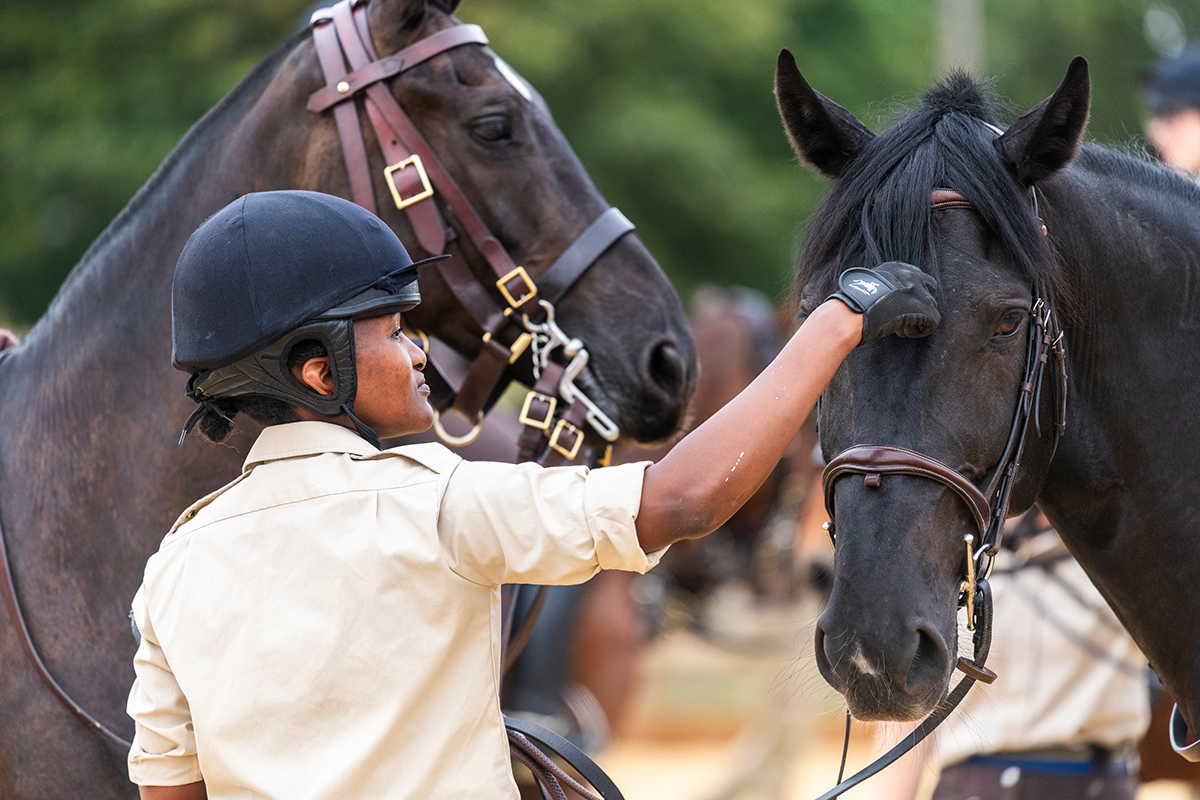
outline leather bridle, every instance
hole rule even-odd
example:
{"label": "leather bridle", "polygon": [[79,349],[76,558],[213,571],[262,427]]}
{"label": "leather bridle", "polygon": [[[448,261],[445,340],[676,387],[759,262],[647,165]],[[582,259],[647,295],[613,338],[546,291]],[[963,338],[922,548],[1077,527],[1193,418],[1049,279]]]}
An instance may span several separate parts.
{"label": "leather bridle", "polygon": [[[1054,418],[1051,430],[1051,456],[1065,430],[1067,387],[1064,335],[1047,303],[1034,288],[1026,359],[1017,402],[1005,448],[983,489],[978,488],[969,478],[941,461],[912,450],[893,446],[857,444],[832,458],[823,472],[822,484],[826,509],[831,520],[826,528],[835,546],[834,511],[835,482],[839,477],[849,474],[863,474],[866,487],[878,488],[885,474],[902,474],[925,478],[939,482],[955,493],[968,508],[979,532],[964,534],[966,549],[964,576],[959,606],[968,608],[968,625],[973,627],[974,587],[979,577],[987,577],[1001,542],[1011,497],[1032,421],[1040,436],[1042,432],[1040,401],[1046,371],[1050,366]],[[933,192],[932,209],[974,208],[965,197],[953,190],[939,189]],[[1048,361],[1052,353],[1055,363],[1051,368]]]}
{"label": "leather bridle", "polygon": [[[858,444],[843,451],[828,463],[822,477],[824,500],[829,519],[825,527],[835,548],[834,499],[836,479],[851,474],[862,474],[866,487],[879,488],[884,475],[903,474],[937,481],[956,494],[966,504],[979,534],[965,533],[965,566],[956,607],[967,609],[968,628],[973,631],[974,658],[959,657],[956,668],[965,674],[946,699],[910,735],[877,760],[817,799],[832,800],[890,765],[927,737],[959,705],[975,681],[991,683],[997,675],[984,666],[991,644],[991,591],[987,580],[1002,539],[1012,494],[1031,423],[1042,436],[1040,402],[1046,370],[1050,368],[1053,411],[1051,457],[1066,426],[1067,383],[1064,335],[1049,306],[1034,287],[1026,360],[1015,411],[1005,448],[983,489],[957,470],[936,459],[909,449],[891,446]],[[934,189],[931,199],[932,210],[975,208],[961,193],[948,189]],[[1048,365],[1052,353],[1056,364]]]}
{"label": "leather bridle", "polygon": [[[442,262],[440,269],[452,292],[482,331],[482,346],[457,392],[430,361],[425,370],[435,412],[435,429],[447,444],[466,445],[478,435],[484,414],[508,379],[508,368],[530,349],[535,383],[527,395],[521,413],[520,457],[549,466],[582,459],[592,464],[607,463],[611,446],[584,446],[586,426],[608,444],[619,438],[618,425],[575,383],[590,360],[584,343],[564,333],[555,320],[555,305],[600,256],[634,227],[615,207],[605,210],[535,282],[524,268],[515,264],[394,97],[386,81],[450,49],[470,44],[487,45],[487,38],[478,26],[461,24],[437,32],[388,57],[378,59],[368,32],[365,0],[343,0],[332,7],[314,12],[311,32],[327,85],[311,95],[307,108],[314,112],[333,111],[355,202],[374,213],[377,209],[357,103],[360,96],[387,165],[382,175],[397,209],[406,213],[421,247],[432,255],[441,254],[457,233],[444,219],[455,219],[493,272],[486,280],[478,278],[461,258]],[[466,436],[451,436],[442,425],[442,416],[451,410],[474,426]],[[567,363],[563,366],[550,358],[559,347]]]}

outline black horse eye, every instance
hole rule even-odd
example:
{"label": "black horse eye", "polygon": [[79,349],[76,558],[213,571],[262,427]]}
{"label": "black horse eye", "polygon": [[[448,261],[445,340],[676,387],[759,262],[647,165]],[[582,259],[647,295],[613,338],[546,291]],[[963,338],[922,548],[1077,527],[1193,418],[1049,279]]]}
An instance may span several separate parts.
{"label": "black horse eye", "polygon": [[1011,337],[1019,328],[1021,323],[1025,316],[1024,312],[1014,310],[1008,312],[997,325],[993,335],[1000,338]]}
{"label": "black horse eye", "polygon": [[478,139],[485,142],[498,142],[511,140],[512,136],[511,127],[507,118],[502,116],[496,115],[481,118],[473,122],[470,127],[472,134]]}

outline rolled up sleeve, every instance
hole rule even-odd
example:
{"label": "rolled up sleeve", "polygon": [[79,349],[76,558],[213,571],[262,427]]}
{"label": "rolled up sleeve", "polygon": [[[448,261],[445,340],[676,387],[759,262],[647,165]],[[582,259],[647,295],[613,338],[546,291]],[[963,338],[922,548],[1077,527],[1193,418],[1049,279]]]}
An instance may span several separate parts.
{"label": "rolled up sleeve", "polygon": [[129,779],[140,785],[178,786],[202,780],[189,704],[179,686],[154,633],[142,592],[140,588],[133,602],[134,617],[142,638],[134,660],[136,678],[129,695],[127,711],[135,722],[135,735],[128,759]]}
{"label": "rolled up sleeve", "polygon": [[586,581],[602,568],[644,572],[656,565],[664,550],[646,555],[639,546],[635,525],[647,462],[590,470],[584,467],[543,468],[533,464],[517,465],[464,461],[447,477],[439,511],[438,534],[453,570],[470,581],[490,585],[510,583],[568,584]]}

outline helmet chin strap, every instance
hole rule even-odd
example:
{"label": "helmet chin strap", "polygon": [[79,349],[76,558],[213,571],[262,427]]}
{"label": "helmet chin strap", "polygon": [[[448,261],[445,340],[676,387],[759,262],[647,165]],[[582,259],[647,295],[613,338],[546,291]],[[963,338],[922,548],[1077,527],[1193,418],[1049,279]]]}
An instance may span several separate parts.
{"label": "helmet chin strap", "polygon": [[382,449],[381,443],[379,437],[370,427],[366,425],[355,416],[351,410],[349,402],[341,407],[341,412],[347,416],[353,424],[357,433],[366,441],[378,449]]}

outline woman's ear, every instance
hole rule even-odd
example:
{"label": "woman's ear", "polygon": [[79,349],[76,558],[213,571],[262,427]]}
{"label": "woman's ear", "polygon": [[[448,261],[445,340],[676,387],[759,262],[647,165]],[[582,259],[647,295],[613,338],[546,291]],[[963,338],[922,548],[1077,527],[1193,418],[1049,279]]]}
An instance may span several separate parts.
{"label": "woman's ear", "polygon": [[335,390],[335,384],[329,359],[326,355],[312,358],[293,368],[292,372],[294,377],[301,385],[309,388],[321,395],[332,396]]}

